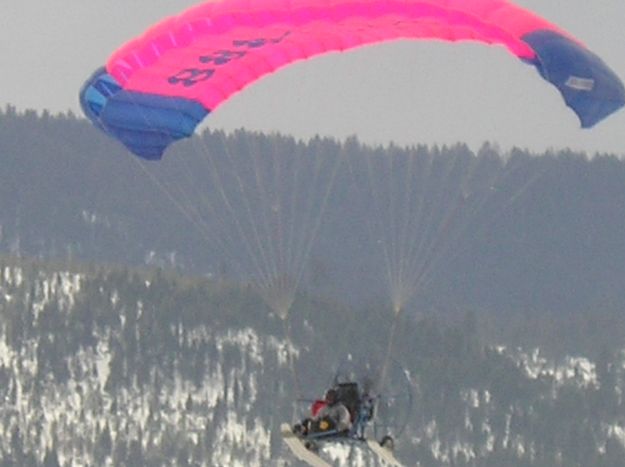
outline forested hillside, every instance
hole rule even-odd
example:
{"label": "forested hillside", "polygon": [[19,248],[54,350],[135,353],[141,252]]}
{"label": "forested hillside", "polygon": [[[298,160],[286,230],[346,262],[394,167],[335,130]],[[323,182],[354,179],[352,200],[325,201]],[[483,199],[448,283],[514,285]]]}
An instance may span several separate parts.
{"label": "forested hillside", "polygon": [[[625,162],[612,155],[589,156],[565,151],[534,155],[518,149],[505,153],[486,143],[475,155],[468,147],[366,147],[354,139],[297,141],[286,136],[208,131],[173,148],[162,161],[141,162],[74,115],[19,113],[9,107],[0,113],[0,328],[0,458],[3,465],[125,465],[132,466],[293,465],[275,427],[300,415],[292,400],[322,395],[337,368],[350,359],[380,364],[388,349],[410,388],[412,403],[401,412],[398,456],[410,466],[620,466],[625,455],[625,410],[623,404],[625,356]],[[374,465],[366,451],[343,449],[325,453],[340,465]]]}
{"label": "forested hillside", "polygon": [[[306,159],[318,154],[338,161],[331,184],[325,180],[318,191],[309,194],[307,185],[294,178],[289,188],[325,207],[309,230],[315,232],[299,288],[353,303],[389,302],[381,246],[385,244],[384,195],[362,191],[372,173],[384,171],[365,166],[362,160],[426,157],[432,160],[471,159],[478,161],[477,175],[498,169],[500,174],[490,180],[492,194],[485,195],[480,205],[452,204],[443,194],[470,185],[454,173],[434,179],[438,187],[430,186],[421,199],[435,207],[443,200],[441,215],[454,211],[452,229],[448,218],[419,217],[423,230],[413,232],[426,238],[423,259],[429,276],[412,303],[422,311],[449,311],[469,307],[477,311],[568,314],[593,312],[618,313],[625,307],[625,242],[625,162],[609,155],[589,156],[566,151],[535,155],[517,149],[504,154],[487,144],[475,156],[464,144],[451,147],[369,148],[353,140],[342,142],[319,138],[304,143],[285,136],[241,132],[231,135],[208,131],[194,141],[177,145],[161,161],[172,166],[188,165],[188,171],[175,180],[176,187],[187,187],[186,177],[198,171],[203,152],[231,155],[250,153],[258,165],[273,157]],[[180,208],[180,199],[163,190],[139,162],[115,143],[74,115],[19,113],[9,107],[0,112],[0,250],[16,255],[42,258],[175,267],[182,271],[218,276],[237,275],[235,265],[241,246],[227,250],[213,237],[203,234],[189,211]],[[217,187],[238,184],[252,163],[235,161],[231,175],[214,180],[211,171],[204,172],[206,191],[193,192],[193,197],[218,197]],[[206,214],[200,227],[220,231],[222,239],[233,235],[234,224],[222,226],[224,217]],[[390,186],[401,183],[401,170],[382,180]],[[231,212],[246,212],[245,200],[235,200]],[[383,206],[376,212],[372,207],[376,202]],[[148,170],[162,163],[146,164]]]}
{"label": "forested hillside", "polygon": [[[276,431],[278,424],[295,416],[293,401],[297,396],[286,354],[295,355],[295,368],[305,397],[316,397],[331,380],[332,374],[347,356],[374,360],[383,353],[389,310],[345,307],[300,295],[291,312],[292,338],[286,339],[281,321],[270,313],[254,290],[229,283],[181,276],[166,271],[103,267],[61,267],[46,263],[3,258],[0,263],[0,465],[41,466],[113,465],[136,466],[295,465]],[[433,318],[403,319],[394,357],[409,376],[413,401],[406,413],[407,426],[397,441],[397,454],[406,465],[437,466],[620,466],[625,455],[624,358],[622,350],[606,349],[593,358],[579,356],[556,360],[546,359],[538,349],[519,349],[489,344],[479,334],[485,323],[470,312],[453,324]],[[356,448],[325,453],[339,465],[376,465],[364,450]]]}

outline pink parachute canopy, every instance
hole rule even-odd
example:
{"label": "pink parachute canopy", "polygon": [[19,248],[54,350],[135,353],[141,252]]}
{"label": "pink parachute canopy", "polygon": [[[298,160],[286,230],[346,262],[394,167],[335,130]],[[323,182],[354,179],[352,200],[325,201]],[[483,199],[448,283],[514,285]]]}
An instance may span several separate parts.
{"label": "pink parachute canopy", "polygon": [[170,18],[148,30],[143,36],[126,44],[113,54],[107,63],[106,69],[125,89],[197,100],[211,111],[235,92],[264,75],[292,62],[332,51],[341,51],[368,44],[400,39],[438,39],[450,41],[471,40],[506,46],[515,56],[530,60],[536,56],[534,50],[520,38],[525,34],[540,29],[557,30],[554,26],[527,11],[501,0],[401,1],[375,0],[224,0],[215,2],[206,2],[176,17]]}
{"label": "pink parachute canopy", "polygon": [[579,41],[537,15],[504,0],[218,0],[202,3],[175,17],[168,18],[114,52],[103,69],[97,71],[85,84],[81,92],[81,103],[86,114],[97,126],[121,141],[135,153],[147,158],[159,158],[166,147],[174,141],[190,135],[200,120],[233,94],[261,77],[293,62],[326,53],[342,51],[369,44],[402,39],[468,40],[503,46],[520,59],[535,66],[543,78],[557,87],[567,104],[575,111],[584,127],[590,127],[625,104],[625,88],[617,76]]}

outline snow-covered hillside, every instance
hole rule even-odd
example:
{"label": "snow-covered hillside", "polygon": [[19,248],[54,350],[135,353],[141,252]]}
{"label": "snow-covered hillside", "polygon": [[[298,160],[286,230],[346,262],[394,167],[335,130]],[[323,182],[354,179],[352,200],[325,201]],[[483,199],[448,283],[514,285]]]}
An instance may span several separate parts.
{"label": "snow-covered hillside", "polygon": [[[105,270],[79,271],[58,270],[17,263],[0,268],[0,455],[1,465],[127,466],[297,466],[281,439],[277,426],[295,416],[291,402],[296,398],[288,357],[294,355],[298,363],[326,341],[319,323],[306,322],[298,340],[290,344],[273,318],[254,314],[259,305],[242,291],[201,284],[188,284],[181,278]],[[415,338],[415,355],[404,360],[415,386],[408,426],[398,442],[398,455],[408,466],[491,465],[497,459],[510,465],[564,465],[572,445],[579,447],[579,458],[609,460],[625,452],[625,414],[622,396],[623,354],[599,362],[578,356],[553,363],[538,351],[493,347],[460,356],[440,352],[426,357]],[[336,465],[378,466],[365,449],[330,445],[322,454]]]}

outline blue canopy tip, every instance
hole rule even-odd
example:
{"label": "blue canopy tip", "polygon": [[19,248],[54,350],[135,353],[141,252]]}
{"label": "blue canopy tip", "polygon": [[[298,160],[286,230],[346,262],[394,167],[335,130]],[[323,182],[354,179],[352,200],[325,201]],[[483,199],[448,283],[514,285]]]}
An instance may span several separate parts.
{"label": "blue canopy tip", "polygon": [[625,105],[625,87],[620,79],[598,56],[578,43],[554,31],[548,30],[540,30],[525,35],[523,39],[536,53],[537,57],[533,63],[544,78],[558,88],[568,106],[578,115],[582,128],[590,128]]}

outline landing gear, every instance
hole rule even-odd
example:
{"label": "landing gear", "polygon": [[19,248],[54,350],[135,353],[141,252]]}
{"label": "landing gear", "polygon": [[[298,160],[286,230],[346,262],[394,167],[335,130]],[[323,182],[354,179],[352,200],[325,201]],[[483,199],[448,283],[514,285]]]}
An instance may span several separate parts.
{"label": "landing gear", "polygon": [[396,467],[402,467],[402,465],[394,456],[393,451],[395,443],[393,438],[391,436],[385,435],[379,442],[374,439],[368,439],[367,443],[371,450],[388,464],[388,465]]}
{"label": "landing gear", "polygon": [[305,448],[310,451],[316,454],[318,453],[319,449],[319,448],[318,444],[312,441],[305,441],[304,444]]}
{"label": "landing gear", "polygon": [[391,436],[385,435],[381,440],[379,444],[384,448],[389,449],[387,450],[393,451],[395,446],[394,447],[395,443],[394,440]]}

